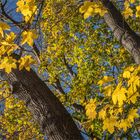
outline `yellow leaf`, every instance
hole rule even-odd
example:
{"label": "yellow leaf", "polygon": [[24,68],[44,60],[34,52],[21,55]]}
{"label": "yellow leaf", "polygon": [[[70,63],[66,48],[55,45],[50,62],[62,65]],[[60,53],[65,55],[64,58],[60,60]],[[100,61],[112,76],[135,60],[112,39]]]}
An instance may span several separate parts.
{"label": "yellow leaf", "polygon": [[95,119],[97,114],[96,111],[96,107],[95,100],[91,99],[89,103],[87,104],[85,108],[86,110],[86,114],[89,119],[94,120]]}
{"label": "yellow leaf", "polygon": [[125,9],[123,13],[126,19],[129,17],[132,17],[133,15],[133,10],[132,9],[128,7],[128,8]]}
{"label": "yellow leaf", "polygon": [[99,113],[99,119],[105,119],[106,115],[106,110],[102,109]]}
{"label": "yellow leaf", "polygon": [[11,57],[4,57],[4,59],[2,59],[0,65],[0,69],[5,69],[5,72],[9,73],[13,70],[11,69],[16,69],[17,68],[16,63],[17,61]]}
{"label": "yellow leaf", "polygon": [[33,56],[27,55],[23,57],[20,57],[22,58],[18,61],[19,63],[19,70],[22,70],[24,68],[28,71],[30,71],[30,65],[35,63],[34,59],[31,57]]}
{"label": "yellow leaf", "polygon": [[90,6],[94,3],[86,1],[85,1],[83,6],[80,7],[79,10],[80,13],[84,13],[88,10],[89,6]]}
{"label": "yellow leaf", "polygon": [[9,55],[14,51],[19,48],[16,44],[13,43],[14,40],[16,36],[13,32],[10,32],[10,34],[6,34],[6,36],[5,40],[1,41],[1,44],[0,55],[6,54],[5,53]]}
{"label": "yellow leaf", "polygon": [[84,14],[84,19],[86,19],[92,15],[93,15],[94,11],[92,7],[90,6]]}
{"label": "yellow leaf", "polygon": [[134,105],[136,103],[137,99],[140,95],[139,96],[139,92],[132,93],[131,91],[131,94],[128,90],[129,93],[128,98],[127,96],[129,104],[130,102],[131,101]]}
{"label": "yellow leaf", "polygon": [[109,76],[105,76],[97,83],[100,85],[102,85],[106,83],[110,82],[114,80],[113,77]]}
{"label": "yellow leaf", "polygon": [[128,71],[133,72],[135,68],[133,67],[135,66],[128,66],[128,67],[124,69],[124,71]]}
{"label": "yellow leaf", "polygon": [[22,39],[23,37],[21,44],[22,45],[24,45],[26,42],[29,46],[33,46],[33,43],[36,38],[37,40],[37,35],[35,31],[36,30],[30,30],[28,31],[24,31],[22,35]]}
{"label": "yellow leaf", "polygon": [[124,71],[123,76],[125,78],[130,78],[130,74],[131,75],[129,71]]}
{"label": "yellow leaf", "polygon": [[112,134],[114,131],[114,127],[117,125],[117,121],[115,117],[110,117],[112,118],[106,118],[103,122],[103,130],[107,130],[106,129]]}
{"label": "yellow leaf", "polygon": [[4,34],[4,32],[2,31],[6,30],[10,30],[10,26],[9,25],[5,23],[0,21],[0,34],[3,38]]}
{"label": "yellow leaf", "polygon": [[128,81],[128,86],[130,86],[130,85],[135,83],[135,80],[138,80],[140,78],[137,76],[132,75],[130,79]]}
{"label": "yellow leaf", "polygon": [[130,6],[129,1],[126,0],[124,3],[124,5],[125,9],[129,7]]}
{"label": "yellow leaf", "polygon": [[140,5],[138,6],[136,6],[136,17],[140,17]]}
{"label": "yellow leaf", "polygon": [[128,82],[128,87],[129,85],[128,91],[129,89],[128,95],[129,97],[129,93],[132,94],[136,93],[138,91],[139,93],[138,89],[140,86],[140,77],[138,76],[132,76]]}
{"label": "yellow leaf", "polygon": [[124,130],[125,133],[129,127],[130,128],[132,126],[130,121],[129,121],[126,119],[122,119],[117,126],[119,128]]}
{"label": "yellow leaf", "polygon": [[102,5],[100,2],[96,3],[97,2],[90,2],[86,1],[85,3],[84,1],[84,5],[80,7],[79,11],[81,12],[79,13],[84,13],[84,19],[85,19],[96,14],[100,14],[98,15],[103,16],[107,11]]}
{"label": "yellow leaf", "polygon": [[137,114],[138,110],[139,109],[131,109],[129,112],[127,120],[131,122],[134,122],[134,119],[139,117],[138,112]]}
{"label": "yellow leaf", "polygon": [[107,13],[107,11],[103,6],[99,4],[95,4],[93,8],[95,9],[94,12],[99,14],[100,16],[104,16],[105,13]]}
{"label": "yellow leaf", "polygon": [[120,86],[123,84],[119,83],[112,95],[112,100],[114,104],[117,104],[117,102],[119,106],[122,106],[123,105],[123,101],[126,101],[126,97],[125,93],[127,93],[127,90],[123,87]]}
{"label": "yellow leaf", "polygon": [[103,93],[108,96],[111,96],[111,94],[113,90],[113,86],[111,85],[106,86],[104,88],[104,92]]}
{"label": "yellow leaf", "polygon": [[32,21],[33,18],[36,13],[37,8],[35,4],[35,0],[18,0],[17,4],[16,2],[17,8],[16,12],[17,11],[18,12],[22,12],[20,13],[24,16],[25,22],[29,22]]}
{"label": "yellow leaf", "polygon": [[137,0],[129,0],[130,3],[133,3]]}

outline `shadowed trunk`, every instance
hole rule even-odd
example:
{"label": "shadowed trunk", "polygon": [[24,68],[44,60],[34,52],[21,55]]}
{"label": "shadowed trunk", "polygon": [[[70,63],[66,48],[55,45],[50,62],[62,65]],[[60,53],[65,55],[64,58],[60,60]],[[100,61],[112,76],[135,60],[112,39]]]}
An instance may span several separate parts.
{"label": "shadowed trunk", "polygon": [[13,72],[9,74],[2,74],[13,87],[13,94],[18,95],[19,99],[24,100],[27,106],[32,113],[34,117],[39,123],[42,129],[46,134],[49,140],[81,140],[83,139],[80,133],[80,132],[72,119],[70,115],[59,101],[43,81],[39,78],[35,72],[31,70],[30,72],[23,70],[21,71],[17,70],[13,70]]}
{"label": "shadowed trunk", "polygon": [[121,14],[112,3],[112,2],[109,1],[111,0],[101,0],[101,1],[106,8],[108,9],[109,13],[105,14],[104,17],[105,20],[107,24],[112,30],[114,34],[114,35],[119,42],[124,46],[126,50],[130,53],[137,64],[140,64],[140,38],[129,26],[125,21],[122,15]]}

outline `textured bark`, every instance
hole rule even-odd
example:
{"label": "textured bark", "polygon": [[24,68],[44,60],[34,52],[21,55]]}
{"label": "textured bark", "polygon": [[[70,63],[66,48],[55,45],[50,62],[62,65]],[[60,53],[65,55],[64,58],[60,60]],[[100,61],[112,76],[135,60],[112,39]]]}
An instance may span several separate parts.
{"label": "textured bark", "polygon": [[112,2],[109,1],[111,0],[101,0],[101,1],[106,8],[107,8],[109,12],[108,13],[104,15],[104,18],[107,24],[112,30],[114,34],[114,35],[119,42],[120,40],[120,43],[124,46],[126,50],[130,53],[137,64],[140,64],[140,38],[129,26],[126,22],[121,14],[112,3]]}
{"label": "textured bark", "polygon": [[81,140],[83,139],[77,127],[69,114],[63,106],[43,81],[39,78],[35,72],[31,70],[30,72],[24,71],[14,70],[12,73],[3,75],[7,80],[13,87],[13,94],[15,94],[20,98],[18,99],[24,100],[27,106],[32,113],[34,117],[39,123],[42,128],[46,134],[49,140]]}

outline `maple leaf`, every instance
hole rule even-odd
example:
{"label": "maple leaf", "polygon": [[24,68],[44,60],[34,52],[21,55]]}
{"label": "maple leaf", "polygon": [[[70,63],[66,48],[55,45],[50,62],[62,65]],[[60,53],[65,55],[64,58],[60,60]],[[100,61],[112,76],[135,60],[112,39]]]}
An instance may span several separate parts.
{"label": "maple leaf", "polygon": [[132,126],[130,121],[129,121],[126,119],[122,119],[121,121],[120,119],[119,125],[118,123],[117,127],[123,129],[124,131],[124,132],[128,131],[126,130]]}
{"label": "maple leaf", "polygon": [[117,120],[116,117],[111,117],[109,118],[105,118],[107,119],[103,120],[103,130],[107,130],[106,129],[112,134],[114,132],[114,128],[117,124]]}
{"label": "maple leaf", "polygon": [[111,85],[106,86],[104,88],[104,92],[103,93],[108,96],[111,96],[111,94],[113,90],[113,86]]}
{"label": "maple leaf", "polygon": [[124,71],[123,76],[125,78],[130,78],[131,73],[128,71]]}
{"label": "maple leaf", "polygon": [[88,9],[93,3],[88,1],[85,1],[83,6],[80,7],[79,12],[81,13],[85,13]]}
{"label": "maple leaf", "polygon": [[19,62],[18,60],[19,64],[19,70],[22,70],[24,68],[28,71],[30,71],[30,65],[35,63],[34,58],[33,60],[32,56],[28,55],[25,56],[20,58]]}
{"label": "maple leaf", "polygon": [[9,32],[11,33],[7,35],[6,33],[6,39],[3,41],[1,41],[1,46],[0,55],[2,55],[6,53],[9,55],[14,51],[19,48],[16,44],[13,43],[13,42],[16,36],[13,32]]}
{"label": "maple leaf", "polygon": [[12,43],[16,37],[16,34],[13,32],[8,33],[10,34],[6,34],[6,38],[5,41],[9,43]]}
{"label": "maple leaf", "polygon": [[128,114],[128,119],[127,117],[128,121],[133,122],[134,122],[134,119],[139,117],[138,112],[137,114],[138,110],[139,109],[131,109]]}
{"label": "maple leaf", "polygon": [[130,95],[129,93],[128,100],[129,104],[130,102],[131,101],[134,105],[136,103],[137,99],[139,96],[139,92],[137,92]]}
{"label": "maple leaf", "polygon": [[81,14],[82,12],[84,15],[84,19],[88,19],[87,18],[96,14],[100,14],[98,15],[102,16],[108,11],[100,4],[102,3],[98,3],[85,1],[83,6],[81,6],[79,10]]}
{"label": "maple leaf", "polygon": [[99,112],[99,118],[101,119],[105,119],[106,115],[106,111],[107,110],[103,109]]}
{"label": "maple leaf", "polygon": [[132,17],[133,15],[133,10],[132,9],[128,7],[128,9],[127,7],[123,13],[126,19],[129,17]]}
{"label": "maple leaf", "polygon": [[130,3],[133,3],[137,0],[129,0]]}
{"label": "maple leaf", "polygon": [[123,84],[119,83],[112,95],[112,100],[114,104],[117,104],[118,101],[119,106],[122,106],[123,105],[123,101],[127,100],[126,99],[126,97],[125,93],[127,93],[127,90],[123,87],[120,86]]}
{"label": "maple leaf", "polygon": [[34,13],[35,15],[36,13],[37,7],[35,5],[35,0],[20,0],[16,3],[17,5],[17,10],[15,11],[20,12],[21,12],[24,17],[26,22],[32,21]]}
{"label": "maple leaf", "polygon": [[16,4],[18,8],[15,10],[18,12],[24,8],[21,7],[24,7],[25,3],[23,0],[19,0]]}
{"label": "maple leaf", "polygon": [[140,6],[136,6],[136,17],[140,17]]}
{"label": "maple leaf", "polygon": [[126,9],[130,6],[129,1],[125,1],[124,4],[125,9]]}
{"label": "maple leaf", "polygon": [[114,80],[113,77],[109,76],[105,76],[97,83],[100,85],[102,85],[106,83],[110,82]]}
{"label": "maple leaf", "polygon": [[107,11],[101,4],[95,4],[93,8],[95,9],[94,12],[99,14],[100,16],[104,16],[104,14],[108,12]]}
{"label": "maple leaf", "polygon": [[128,67],[124,69],[124,71],[128,71],[133,72],[135,68],[133,67],[135,66],[128,66]]}
{"label": "maple leaf", "polygon": [[11,57],[4,57],[4,60],[3,58],[0,64],[0,69],[5,69],[5,72],[10,73],[12,71],[12,67],[14,69],[18,68],[17,67],[16,63],[17,61]]}
{"label": "maple leaf", "polygon": [[4,30],[10,30],[10,26],[9,25],[5,23],[0,21],[0,34],[3,38],[4,36]]}
{"label": "maple leaf", "polygon": [[93,15],[94,11],[92,7],[90,5],[87,10],[84,14],[84,19],[86,19],[92,15]]}
{"label": "maple leaf", "polygon": [[22,39],[23,38],[21,42],[21,45],[24,45],[26,42],[29,46],[33,46],[33,42],[36,38],[37,40],[37,35],[35,31],[36,30],[30,30],[28,31],[24,31],[22,35]]}
{"label": "maple leaf", "polygon": [[97,114],[96,111],[96,107],[95,100],[91,99],[89,103],[87,104],[85,108],[86,110],[86,115],[87,115],[89,119],[94,120],[95,119]]}

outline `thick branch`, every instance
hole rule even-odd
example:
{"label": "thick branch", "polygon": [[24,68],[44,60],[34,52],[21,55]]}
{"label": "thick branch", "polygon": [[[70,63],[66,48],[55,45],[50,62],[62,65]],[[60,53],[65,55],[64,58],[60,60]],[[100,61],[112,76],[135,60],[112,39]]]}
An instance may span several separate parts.
{"label": "thick branch", "polygon": [[20,99],[25,101],[27,106],[32,113],[34,117],[39,123],[42,128],[46,133],[47,136],[49,140],[82,140],[82,137],[74,122],[69,114],[63,106],[50,90],[47,86],[36,74],[36,73],[31,70],[30,72],[24,71],[14,70],[13,73],[8,74],[4,74],[5,77],[12,86],[13,84],[13,93],[17,95]]}
{"label": "thick branch", "polygon": [[129,26],[126,22],[121,14],[117,9],[112,3],[110,0],[101,0],[101,1],[106,8],[107,8],[109,12],[103,16],[105,17],[104,18],[107,24],[112,30],[114,34],[114,35],[119,42],[120,40],[120,43],[124,46],[126,50],[130,53],[137,64],[140,64],[140,38]]}

